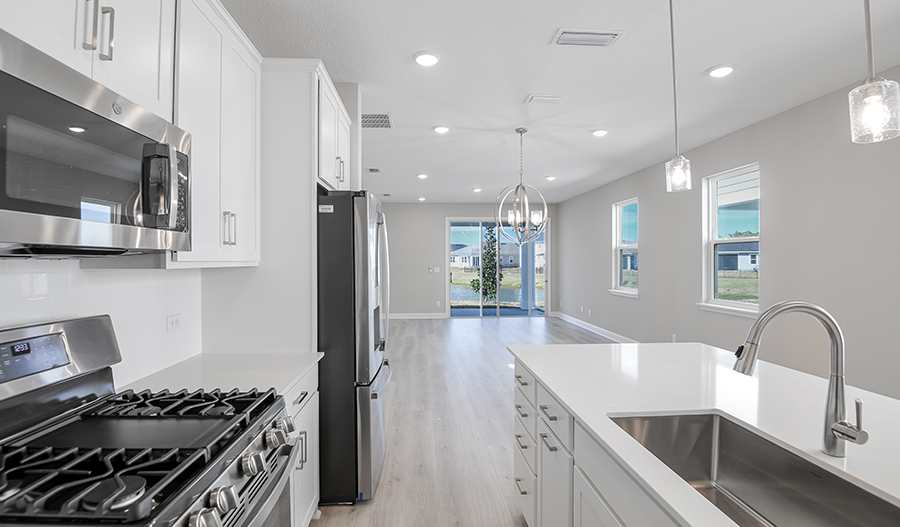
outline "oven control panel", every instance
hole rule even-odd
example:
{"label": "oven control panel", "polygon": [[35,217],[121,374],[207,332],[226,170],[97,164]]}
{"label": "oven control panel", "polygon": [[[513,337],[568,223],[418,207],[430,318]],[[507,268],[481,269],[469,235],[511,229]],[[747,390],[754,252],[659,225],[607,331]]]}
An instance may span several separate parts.
{"label": "oven control panel", "polygon": [[22,340],[0,343],[0,383],[16,379],[65,365],[70,362],[62,334],[53,334]]}

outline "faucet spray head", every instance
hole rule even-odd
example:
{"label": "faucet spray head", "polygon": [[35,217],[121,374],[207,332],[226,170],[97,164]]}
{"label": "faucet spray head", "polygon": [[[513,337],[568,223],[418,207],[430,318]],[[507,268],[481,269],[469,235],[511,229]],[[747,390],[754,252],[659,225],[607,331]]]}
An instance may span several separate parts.
{"label": "faucet spray head", "polygon": [[758,348],[757,344],[747,341],[743,345],[739,346],[735,354],[737,358],[733,370],[749,376],[752,376],[755,368]]}

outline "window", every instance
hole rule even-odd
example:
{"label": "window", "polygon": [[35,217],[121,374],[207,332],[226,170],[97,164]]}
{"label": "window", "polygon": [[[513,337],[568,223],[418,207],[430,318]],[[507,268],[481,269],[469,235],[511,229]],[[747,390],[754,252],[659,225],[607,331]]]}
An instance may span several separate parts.
{"label": "window", "polygon": [[699,306],[705,309],[749,316],[754,316],[758,313],[759,293],[760,217],[760,175],[758,163],[704,178],[703,199],[705,206],[704,229],[704,302]]}
{"label": "window", "polygon": [[637,296],[638,290],[638,202],[637,198],[613,204],[613,285],[610,293],[626,296]]}

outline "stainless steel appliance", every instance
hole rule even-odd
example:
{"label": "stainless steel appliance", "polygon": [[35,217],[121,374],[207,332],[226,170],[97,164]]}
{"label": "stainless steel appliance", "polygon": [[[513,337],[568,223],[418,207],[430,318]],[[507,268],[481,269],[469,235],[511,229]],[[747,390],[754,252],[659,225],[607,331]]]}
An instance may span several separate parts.
{"label": "stainless steel appliance", "polygon": [[319,364],[321,503],[352,503],[374,497],[384,461],[385,443],[384,397],[391,375],[391,365],[384,355],[388,340],[389,276],[387,229],[381,204],[375,196],[365,191],[327,191],[320,188],[318,205],[318,350],[326,354]]}
{"label": "stainless steel appliance", "polygon": [[189,163],[191,136],[165,120],[0,30],[0,211],[0,257],[40,257],[99,256],[169,250],[190,250],[190,176]]}
{"label": "stainless steel appliance", "polygon": [[279,526],[290,513],[289,478],[298,452],[292,419],[286,416],[284,400],[272,390],[146,391],[114,393],[111,365],[121,360],[110,317],[102,316],[0,331],[0,526],[97,526],[248,527]]}

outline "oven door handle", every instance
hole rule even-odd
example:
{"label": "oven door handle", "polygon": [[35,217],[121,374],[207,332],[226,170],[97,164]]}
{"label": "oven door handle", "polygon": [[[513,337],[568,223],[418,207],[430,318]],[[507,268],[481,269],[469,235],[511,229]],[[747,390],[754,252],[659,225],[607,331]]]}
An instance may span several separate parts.
{"label": "oven door handle", "polygon": [[263,493],[267,493],[268,497],[248,516],[248,519],[241,523],[241,527],[261,527],[268,518],[291,479],[292,468],[295,464],[300,450],[299,446],[296,441],[291,447],[291,452],[287,455],[289,459],[282,466],[273,479],[278,483],[268,489],[264,489]]}

